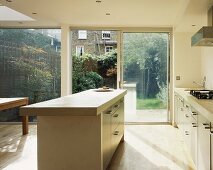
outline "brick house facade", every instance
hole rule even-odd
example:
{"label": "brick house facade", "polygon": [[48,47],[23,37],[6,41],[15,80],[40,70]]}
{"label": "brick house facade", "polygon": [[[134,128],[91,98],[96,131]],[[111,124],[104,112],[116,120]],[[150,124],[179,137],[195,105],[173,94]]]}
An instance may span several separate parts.
{"label": "brick house facade", "polygon": [[81,30],[73,30],[72,33],[72,46],[71,44],[72,50],[72,55],[75,55],[80,56],[84,53],[99,55],[101,55],[105,54],[105,53],[117,48],[117,32],[115,31],[99,31]]}

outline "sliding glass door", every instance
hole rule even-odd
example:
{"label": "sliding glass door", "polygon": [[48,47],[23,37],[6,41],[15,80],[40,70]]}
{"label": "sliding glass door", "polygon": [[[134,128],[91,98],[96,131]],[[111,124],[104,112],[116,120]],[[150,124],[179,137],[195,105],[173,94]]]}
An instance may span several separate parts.
{"label": "sliding glass door", "polygon": [[125,122],[169,122],[168,105],[169,56],[169,49],[170,45],[169,42],[170,34],[167,32],[127,32],[121,33],[120,31],[100,30],[72,30],[72,54],[73,66],[72,70],[73,74],[72,80],[73,93],[80,92],[89,89],[105,86],[116,89],[118,80],[122,82],[121,87],[128,90],[125,101]]}
{"label": "sliding glass door", "polygon": [[126,110],[125,115],[125,122],[168,122],[168,76],[169,46],[169,33],[127,33],[123,33],[123,47],[122,51],[123,63],[123,72],[122,70],[123,78],[123,88],[127,90],[127,95],[125,101]]}

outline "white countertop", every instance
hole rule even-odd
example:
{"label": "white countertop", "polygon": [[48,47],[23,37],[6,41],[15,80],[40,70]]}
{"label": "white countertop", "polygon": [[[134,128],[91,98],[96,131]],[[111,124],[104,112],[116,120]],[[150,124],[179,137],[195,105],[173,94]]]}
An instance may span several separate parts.
{"label": "white countertop", "polygon": [[213,122],[213,100],[205,99],[198,99],[195,97],[191,95],[190,95],[189,91],[186,91],[186,88],[175,88],[175,92],[178,94],[187,102],[196,110],[210,121]]}
{"label": "white countertop", "polygon": [[115,90],[108,92],[97,92],[93,89],[92,89],[90,90],[89,90],[59,98],[34,104],[26,106],[20,108],[20,114],[21,116],[25,115],[34,116],[59,116],[63,115],[78,116],[95,116],[101,113],[120,99],[127,93],[126,90],[121,89]]}

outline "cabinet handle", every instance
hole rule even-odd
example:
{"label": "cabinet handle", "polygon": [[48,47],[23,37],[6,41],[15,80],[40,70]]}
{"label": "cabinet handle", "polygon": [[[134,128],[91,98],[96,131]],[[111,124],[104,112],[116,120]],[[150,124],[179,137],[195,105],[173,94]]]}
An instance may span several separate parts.
{"label": "cabinet handle", "polygon": [[114,114],[113,117],[118,117],[119,115],[118,114]]}
{"label": "cabinet handle", "polygon": [[182,108],[179,110],[184,111],[184,109]]}
{"label": "cabinet handle", "polygon": [[185,105],[187,109],[188,107],[189,109],[189,105]]}
{"label": "cabinet handle", "polygon": [[119,135],[119,131],[115,131],[113,135]]}
{"label": "cabinet handle", "polygon": [[114,108],[118,108],[120,106],[118,104],[114,106]]}
{"label": "cabinet handle", "polygon": [[206,123],[202,123],[202,124],[205,128],[206,129],[210,129],[210,124]]}

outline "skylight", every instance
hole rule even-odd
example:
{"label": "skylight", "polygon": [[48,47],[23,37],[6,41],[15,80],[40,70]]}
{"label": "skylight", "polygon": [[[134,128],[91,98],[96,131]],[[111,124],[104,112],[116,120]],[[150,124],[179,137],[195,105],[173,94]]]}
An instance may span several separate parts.
{"label": "skylight", "polygon": [[0,6],[0,21],[34,21],[34,19],[23,14],[12,9],[5,6],[1,6],[1,3]]}

